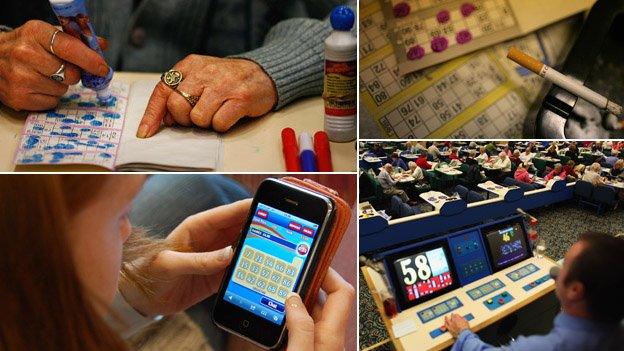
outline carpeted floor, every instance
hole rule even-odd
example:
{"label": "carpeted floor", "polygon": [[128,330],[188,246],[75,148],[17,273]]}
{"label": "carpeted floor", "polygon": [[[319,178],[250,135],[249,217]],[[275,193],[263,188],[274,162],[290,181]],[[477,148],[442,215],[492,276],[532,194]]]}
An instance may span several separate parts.
{"label": "carpeted floor", "polygon": [[[547,256],[557,260],[562,258],[567,250],[577,239],[580,234],[587,231],[595,231],[608,233],[613,235],[624,234],[624,208],[608,212],[599,216],[594,209],[579,207],[575,201],[569,201],[537,210],[528,211],[538,219],[538,231],[541,237],[545,239],[547,246]],[[393,349],[382,321],[364,279],[360,273],[359,327],[360,349],[381,350],[389,350]]]}

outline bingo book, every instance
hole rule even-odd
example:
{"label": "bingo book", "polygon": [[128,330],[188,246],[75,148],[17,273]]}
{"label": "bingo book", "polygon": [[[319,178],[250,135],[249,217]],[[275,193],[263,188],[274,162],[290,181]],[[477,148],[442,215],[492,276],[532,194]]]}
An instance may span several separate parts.
{"label": "bingo book", "polygon": [[206,171],[219,169],[222,141],[218,133],[190,128],[164,128],[151,138],[141,140],[135,135],[156,81],[138,81],[130,85],[119,82],[112,82],[110,88],[114,98],[106,106],[99,103],[94,91],[78,86],[71,87],[56,109],[28,115],[14,161],[16,165],[41,165],[76,164],[100,166],[110,170],[125,171],[172,171],[191,170]]}

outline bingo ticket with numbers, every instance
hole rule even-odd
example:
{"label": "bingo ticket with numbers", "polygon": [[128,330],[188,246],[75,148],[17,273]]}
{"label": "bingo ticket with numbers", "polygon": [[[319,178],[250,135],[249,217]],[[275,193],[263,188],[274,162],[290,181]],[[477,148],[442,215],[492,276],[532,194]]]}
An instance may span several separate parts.
{"label": "bingo ticket with numbers", "polygon": [[399,0],[383,0],[382,9],[390,25],[390,34],[399,66],[399,70],[403,74],[425,68],[474,51],[518,36],[522,34],[512,8],[506,0],[437,1]]}
{"label": "bingo ticket with numbers", "polygon": [[71,87],[69,91],[61,100],[59,107],[53,111],[30,114],[23,130],[22,139],[16,154],[15,164],[91,164],[114,169],[122,134],[129,93],[129,85],[113,82],[110,87],[114,97],[112,102],[107,105],[100,105],[94,91],[77,86]]}
{"label": "bingo ticket with numbers", "polygon": [[530,35],[456,58],[448,62],[405,75],[400,74],[397,61],[389,38],[387,25],[379,2],[372,1],[360,9],[360,95],[365,113],[376,122],[378,130],[360,130],[361,136],[365,138],[387,137],[392,138],[476,138],[497,137],[512,138],[521,136],[524,121],[528,111],[544,82],[539,78],[511,63],[505,58],[507,47],[517,46],[546,62],[557,62],[566,41],[560,38],[569,38],[572,34],[576,20],[572,19],[553,25]]}

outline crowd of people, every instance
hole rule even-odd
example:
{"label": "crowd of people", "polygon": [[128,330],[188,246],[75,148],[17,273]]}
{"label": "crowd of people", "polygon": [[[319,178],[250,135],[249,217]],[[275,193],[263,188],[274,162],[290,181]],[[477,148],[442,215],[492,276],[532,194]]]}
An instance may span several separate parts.
{"label": "crowd of people", "polygon": [[[418,194],[431,189],[430,180],[427,171],[449,167],[460,170],[446,189],[437,190],[452,190],[452,185],[460,184],[472,190],[479,191],[478,184],[491,180],[500,185],[512,178],[515,182],[531,185],[534,189],[543,188],[550,180],[557,179],[573,182],[580,180],[588,182],[595,186],[609,184],[610,180],[624,180],[624,142],[605,141],[601,142],[512,142],[454,142],[408,141],[403,144],[363,143],[360,149],[365,150],[361,156],[361,170],[367,172],[374,177],[388,197],[397,196],[402,202],[412,206],[418,202]],[[624,192],[620,189],[619,194],[620,200],[624,199]]]}

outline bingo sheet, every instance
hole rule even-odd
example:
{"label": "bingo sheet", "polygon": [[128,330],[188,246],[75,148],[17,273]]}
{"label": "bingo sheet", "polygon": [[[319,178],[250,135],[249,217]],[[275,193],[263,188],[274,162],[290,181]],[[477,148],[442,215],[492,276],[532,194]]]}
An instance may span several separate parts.
{"label": "bingo sheet", "polygon": [[129,85],[117,82],[112,82],[110,88],[114,97],[111,103],[105,106],[98,103],[95,92],[80,86],[71,87],[68,92],[61,100],[60,104],[55,110],[30,114],[27,119],[23,130],[20,144],[16,153],[15,164],[25,165],[40,164],[87,164],[98,165],[110,169],[114,169],[124,123],[129,93]]}
{"label": "bingo sheet", "polygon": [[495,137],[512,138],[521,136],[524,119],[532,102],[537,95],[543,83],[542,79],[511,63],[506,58],[506,50],[512,46],[516,46],[545,62],[550,62],[559,55],[567,38],[571,35],[572,25],[568,22],[563,22],[522,38],[455,59],[444,64],[401,76],[387,32],[385,20],[378,2],[371,1],[360,10],[360,82],[361,100],[368,113],[376,122],[383,135],[378,135],[379,131],[363,133],[365,137],[412,138],[480,138]]}
{"label": "bingo sheet", "polygon": [[437,64],[468,53],[518,36],[521,32],[513,12],[507,0],[484,0],[433,2],[428,2],[429,7],[425,7],[417,1],[383,0],[382,7],[385,17],[389,22],[390,34],[401,73],[405,74],[417,70]]}

